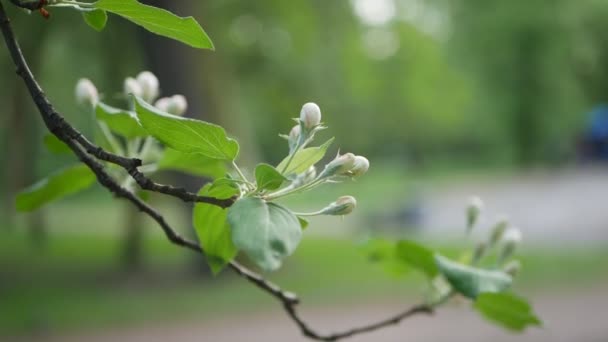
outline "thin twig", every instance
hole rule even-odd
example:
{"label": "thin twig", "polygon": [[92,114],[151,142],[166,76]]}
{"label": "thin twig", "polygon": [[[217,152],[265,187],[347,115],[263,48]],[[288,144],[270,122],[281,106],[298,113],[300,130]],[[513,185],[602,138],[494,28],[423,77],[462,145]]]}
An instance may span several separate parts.
{"label": "thin twig", "polygon": [[[99,183],[118,197],[126,199],[147,215],[157,222],[170,242],[198,253],[204,254],[202,247],[197,243],[184,238],[171,227],[161,213],[143,201],[132,192],[119,185],[105,170],[104,166],[98,160],[115,164],[124,168],[137,182],[144,189],[173,196],[188,202],[204,202],[226,208],[233,204],[233,199],[223,200],[200,196],[188,192],[184,189],[156,183],[147,178],[137,168],[142,165],[139,159],[127,158],[108,152],[92,143],[55,111],[32,74],[18,44],[1,0],[0,1],[0,26],[6,44],[17,70],[17,74],[23,79],[30,94],[39,111],[42,118],[49,131],[66,144],[83,163],[87,165],[96,176]],[[317,332],[306,323],[297,312],[298,298],[295,294],[283,290],[278,286],[266,280],[260,275],[233,261],[228,265],[236,274],[246,279],[281,302],[287,314],[296,324],[304,335],[312,339],[322,341],[335,341],[396,324],[407,318],[417,314],[432,314],[432,308],[427,305],[418,305],[396,315],[375,323],[333,334],[322,334]]]}

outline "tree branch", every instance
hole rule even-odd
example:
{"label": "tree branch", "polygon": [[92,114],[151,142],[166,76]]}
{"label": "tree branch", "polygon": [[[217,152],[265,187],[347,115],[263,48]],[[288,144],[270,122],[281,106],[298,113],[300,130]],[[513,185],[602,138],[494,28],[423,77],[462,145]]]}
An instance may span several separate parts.
{"label": "tree branch", "polygon": [[[124,168],[137,182],[141,188],[151,191],[165,194],[179,198],[187,202],[203,202],[226,208],[233,204],[233,199],[224,200],[208,197],[199,196],[184,189],[156,183],[146,177],[137,169],[141,164],[141,160],[124,157],[110,153],[92,143],[64,119],[60,114],[56,112],[32,74],[18,44],[1,0],[0,1],[0,26],[6,44],[16,68],[16,72],[24,81],[32,99],[36,105],[43,120],[49,131],[66,144],[81,161],[88,166],[96,176],[99,183],[106,188],[116,196],[128,200],[140,210],[157,222],[169,241],[174,244],[198,253],[205,254],[199,243],[184,238],[171,227],[161,213],[143,201],[133,193],[118,184],[105,170],[104,166],[98,160],[115,164]],[[397,324],[414,315],[432,313],[432,307],[425,305],[417,305],[403,312],[378,322],[344,331],[339,333],[325,334],[318,333],[301,318],[297,311],[299,300],[295,294],[283,290],[278,286],[266,280],[260,275],[250,270],[236,262],[232,261],[229,266],[236,274],[246,279],[257,287],[271,295],[281,302],[287,314],[296,324],[304,335],[312,339],[322,341],[335,341]],[[15,5],[18,0],[11,0]],[[27,8],[21,5],[16,6]]]}

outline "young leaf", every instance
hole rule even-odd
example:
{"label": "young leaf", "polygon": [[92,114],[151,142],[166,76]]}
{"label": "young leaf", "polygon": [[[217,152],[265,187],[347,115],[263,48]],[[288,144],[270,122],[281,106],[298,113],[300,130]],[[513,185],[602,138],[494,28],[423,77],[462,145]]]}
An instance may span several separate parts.
{"label": "young leaf", "polygon": [[299,216],[297,216],[299,222],[302,230],[305,230],[309,225],[309,221]]}
{"label": "young leaf", "polygon": [[38,182],[30,186],[19,193],[16,198],[16,209],[19,211],[31,211],[40,207],[45,204],[57,199],[76,193],[89,187],[95,182],[95,176],[86,165],[79,164],[74,166],[61,170]]}
{"label": "young leaf", "polygon": [[49,151],[55,154],[71,154],[72,150],[63,142],[53,134],[47,134],[49,135],[45,135],[43,139],[43,143],[47,149]]}
{"label": "young leaf", "polygon": [[396,254],[397,258],[414,268],[424,273],[429,279],[433,279],[439,272],[435,259],[434,253],[425,247],[411,241],[404,240],[398,242],[396,246]]}
{"label": "young leaf", "polygon": [[[218,274],[226,265],[227,263],[235,257],[238,251],[232,242],[231,231],[227,221],[227,210],[214,205],[203,203],[197,203],[194,208],[193,215],[193,223],[199,240],[207,258],[207,262],[214,274]],[[204,196],[209,196],[224,199],[230,198],[238,192],[236,189],[227,185],[212,187],[211,184],[207,184],[199,191],[199,195]]]}
{"label": "young leaf", "polygon": [[[297,174],[301,173],[305,171],[311,166],[315,164],[321,160],[325,155],[327,150],[335,138],[332,138],[320,146],[316,147],[306,148],[299,151],[294,156],[286,170],[282,173],[286,175],[293,174]],[[277,167],[276,170],[283,170],[289,161],[290,157],[286,157]]]}
{"label": "young leaf", "polygon": [[481,293],[477,298],[474,304],[474,308],[482,314],[486,318],[491,321],[508,329],[516,331],[523,331],[529,325],[541,326],[543,324],[533,311],[529,303],[524,299],[508,293]]}
{"label": "young leaf", "polygon": [[92,5],[96,8],[116,14],[141,26],[149,31],[159,35],[174,39],[196,48],[201,48],[214,49],[213,43],[195,19],[191,17],[182,18],[166,10],[143,4],[135,0],[99,0]]}
{"label": "young leaf", "polygon": [[228,138],[225,131],[222,127],[202,121],[173,115],[163,112],[139,98],[135,96],[136,109],[137,115],[141,124],[147,131],[151,135],[168,146],[178,151],[186,153],[198,153],[210,158],[224,160],[234,160],[238,154],[239,146],[235,140]]}
{"label": "young leaf", "polygon": [[105,28],[107,21],[107,13],[103,10],[99,10],[88,11],[82,12],[85,22],[91,27],[97,31],[101,31]]}
{"label": "young leaf", "polygon": [[287,179],[278,171],[270,165],[266,164],[258,164],[255,170],[255,176],[257,184],[258,189],[263,190],[275,190],[281,187],[281,186]]}
{"label": "young leaf", "polygon": [[452,287],[457,291],[468,298],[475,299],[481,293],[487,292],[496,293],[501,292],[509,288],[512,282],[512,278],[507,274],[501,271],[494,271],[477,268],[458,263],[450,260],[440,255],[436,255],[435,258],[437,265],[441,274],[443,274]]}
{"label": "young leaf", "polygon": [[301,239],[302,231],[300,224],[296,216],[289,210],[275,203],[268,203],[258,198],[249,197],[238,200],[228,211],[228,221],[232,230],[232,236],[235,246],[246,253],[251,260],[264,270],[271,271],[279,268],[283,259],[294,252]]}
{"label": "young leaf", "polygon": [[112,107],[103,103],[99,103],[96,107],[96,118],[106,124],[111,131],[129,139],[148,136],[148,134],[144,128],[140,125],[135,114],[135,113]]}
{"label": "young leaf", "polygon": [[158,170],[174,170],[183,172],[198,176],[206,176],[215,179],[220,177],[226,173],[226,166],[224,162],[216,159],[212,159],[200,154],[184,153],[170,148],[166,148],[163,153],[162,157],[158,163]]}

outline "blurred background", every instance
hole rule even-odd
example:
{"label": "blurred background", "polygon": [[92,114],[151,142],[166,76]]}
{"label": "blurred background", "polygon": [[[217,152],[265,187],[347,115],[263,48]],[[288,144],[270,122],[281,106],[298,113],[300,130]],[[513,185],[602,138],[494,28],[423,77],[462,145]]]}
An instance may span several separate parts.
{"label": "blurred background", "polygon": [[[50,21],[10,8],[15,29],[32,68],[56,108],[85,133],[91,134],[95,123],[75,103],[72,90],[79,77],[91,78],[110,101],[121,92],[123,79],[146,69],[158,74],[164,95],[185,94],[190,102],[189,116],[224,125],[243,147],[239,163],[249,170],[260,160],[276,165],[287,152],[287,145],[277,134],[288,132],[303,102],[318,102],[328,128],[320,138],[337,137],[328,159],[339,150],[364,155],[372,162],[370,172],[356,182],[324,187],[316,193],[287,201],[295,208],[317,209],[341,195],[355,195],[360,203],[355,213],[342,220],[333,218],[314,219],[300,248],[271,279],[303,297],[303,314],[315,325],[328,332],[383,318],[419,300],[424,286],[420,278],[369,260],[364,243],[371,238],[403,238],[420,240],[447,252],[471,247],[503,213],[524,232],[524,243],[520,253],[524,266],[515,289],[531,299],[546,326],[517,336],[484,323],[465,303],[452,305],[431,318],[421,317],[352,341],[393,341],[409,339],[433,341],[608,341],[605,319],[608,309],[608,212],[607,208],[608,178],[608,1],[537,0],[519,1],[483,0],[444,0],[260,1],[230,0],[182,1],[144,1],[184,15],[195,15],[215,43],[216,51],[198,51],[147,33],[113,15],[101,35],[88,28],[79,15],[69,10],[54,9]],[[0,201],[0,340],[33,341],[305,341],[274,299],[227,271],[213,279],[201,257],[170,245],[156,226],[98,187],[25,215],[14,212],[15,192],[75,159],[48,153],[41,142],[46,132],[3,46],[0,50]],[[192,235],[189,205],[158,196],[151,199],[182,232]],[[464,239],[464,209],[470,195],[479,195],[487,205],[473,240]],[[205,181],[168,173],[160,179],[197,190]]]}

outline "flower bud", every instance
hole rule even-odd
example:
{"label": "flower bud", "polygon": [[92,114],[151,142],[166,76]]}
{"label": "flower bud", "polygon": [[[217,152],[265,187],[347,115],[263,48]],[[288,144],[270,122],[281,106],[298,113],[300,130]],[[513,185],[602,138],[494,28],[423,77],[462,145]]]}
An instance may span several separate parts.
{"label": "flower bud", "polygon": [[134,78],[130,77],[129,77],[125,79],[124,84],[124,93],[127,95],[132,95],[130,94],[140,97],[144,96],[143,95],[143,91],[141,86]]}
{"label": "flower bud", "polygon": [[347,153],[343,155],[338,154],[336,158],[326,165],[323,171],[320,176],[321,178],[330,177],[335,175],[339,175],[346,176],[354,166],[356,157],[353,153]]}
{"label": "flower bud", "polygon": [[370,165],[368,159],[362,156],[356,156],[355,159],[353,168],[350,170],[352,177],[356,177],[360,176],[364,174],[368,171]]}
{"label": "flower bud", "polygon": [[349,214],[353,211],[356,206],[356,199],[351,196],[342,196],[321,211],[321,215],[338,215],[340,216]]}
{"label": "flower bud", "polygon": [[473,256],[473,263],[476,263],[482,259],[485,255],[486,254],[487,248],[486,244],[482,242],[476,245]]}
{"label": "flower bud", "polygon": [[503,244],[500,259],[501,262],[507,259],[512,256],[516,249],[522,241],[522,235],[520,230],[516,228],[510,228],[503,234]]}
{"label": "flower bud", "polygon": [[95,107],[99,101],[99,96],[98,91],[94,84],[89,79],[83,78],[77,82],[75,89],[75,96],[78,103],[82,105],[87,105],[91,107]]}
{"label": "flower bud", "polygon": [[301,129],[300,125],[295,125],[291,130],[287,138],[289,147],[290,149],[290,153],[294,151],[297,145],[300,138],[301,133]]}
{"label": "flower bud", "polygon": [[479,197],[475,196],[471,198],[466,212],[467,218],[467,233],[471,233],[470,232],[476,223],[483,208],[483,202]]}
{"label": "flower bud", "polygon": [[513,277],[517,276],[521,269],[521,263],[517,260],[512,260],[506,264],[503,269],[503,271]]}
{"label": "flower bud", "polygon": [[148,71],[142,71],[137,77],[137,81],[141,87],[142,93],[141,97],[147,102],[151,103],[158,97],[159,91],[159,82],[157,77],[152,73]]}
{"label": "flower bud", "polygon": [[175,115],[182,115],[186,112],[187,108],[187,102],[186,98],[182,95],[175,95],[171,97],[165,97],[160,99],[156,101],[155,106],[159,109],[165,112]]}
{"label": "flower bud", "polygon": [[502,238],[504,234],[505,231],[509,225],[509,220],[505,217],[501,217],[492,229],[492,230],[489,242],[489,246],[492,247],[496,245]]}
{"label": "flower bud", "polygon": [[311,102],[304,104],[301,110],[300,117],[300,122],[302,123],[303,127],[306,131],[310,131],[319,125],[321,121],[321,111],[318,105],[314,103]]}

